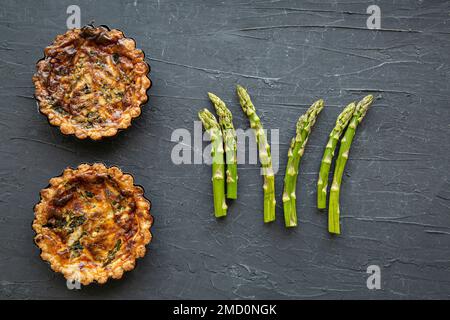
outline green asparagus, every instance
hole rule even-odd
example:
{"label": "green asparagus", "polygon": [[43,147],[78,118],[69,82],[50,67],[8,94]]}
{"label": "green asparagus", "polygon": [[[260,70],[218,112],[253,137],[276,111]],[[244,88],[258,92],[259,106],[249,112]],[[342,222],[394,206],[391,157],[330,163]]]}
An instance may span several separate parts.
{"label": "green asparagus", "polygon": [[341,140],[341,144],[338,157],[336,163],[333,180],[330,192],[329,207],[329,216],[328,229],[330,233],[336,234],[340,234],[340,216],[339,199],[341,182],[345,166],[348,159],[350,147],[357,127],[362,120],[373,101],[373,95],[368,95],[359,102],[356,107],[354,113],[343,138]]}
{"label": "green asparagus", "polygon": [[226,163],[226,176],[227,198],[232,199],[237,199],[237,184],[238,180],[237,171],[237,142],[236,133],[233,124],[231,111],[227,108],[225,103],[218,97],[212,93],[207,93],[214,106],[217,114],[219,123],[221,127],[224,140]]}
{"label": "green asparagus", "polygon": [[259,157],[262,169],[262,173],[264,178],[264,183],[263,187],[264,193],[264,222],[267,223],[275,220],[275,204],[276,206],[275,193],[274,172],[273,172],[270,148],[262,125],[260,119],[257,114],[254,106],[246,90],[241,86],[237,84],[237,91],[242,109],[248,118],[250,123],[250,126],[254,131],[259,152]]}
{"label": "green asparagus", "polygon": [[356,104],[353,102],[346,107],[344,109],[338,117],[336,121],[336,124],[329,136],[329,139],[325,149],[321,164],[318,182],[317,185],[317,205],[320,210],[326,208],[326,204],[327,192],[329,173],[336,146],[342,134],[345,130],[355,110]]}
{"label": "green asparagus", "polygon": [[222,132],[218,123],[214,115],[206,109],[204,109],[197,113],[204,126],[205,130],[209,132],[211,139],[212,173],[213,196],[214,200],[214,211],[216,218],[223,217],[227,215],[227,205],[225,199],[225,174],[224,153]]}
{"label": "green asparagus", "polygon": [[283,201],[285,223],[286,227],[297,227],[296,198],[296,185],[300,161],[301,161],[309,135],[318,115],[324,107],[324,103],[322,99],[320,99],[313,104],[298,120],[296,127],[296,135],[292,140],[288,153],[288,159],[284,181],[284,190],[282,199]]}

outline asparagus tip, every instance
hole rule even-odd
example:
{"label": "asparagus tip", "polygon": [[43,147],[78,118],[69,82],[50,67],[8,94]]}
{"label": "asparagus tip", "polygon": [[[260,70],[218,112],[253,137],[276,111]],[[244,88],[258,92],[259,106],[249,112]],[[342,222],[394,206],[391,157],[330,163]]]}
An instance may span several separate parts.
{"label": "asparagus tip", "polygon": [[238,84],[236,86],[237,92],[244,91],[245,91],[245,88],[242,86]]}
{"label": "asparagus tip", "polygon": [[365,96],[363,100],[369,101],[372,102],[374,98],[374,96],[370,94],[366,96],[366,98]]}

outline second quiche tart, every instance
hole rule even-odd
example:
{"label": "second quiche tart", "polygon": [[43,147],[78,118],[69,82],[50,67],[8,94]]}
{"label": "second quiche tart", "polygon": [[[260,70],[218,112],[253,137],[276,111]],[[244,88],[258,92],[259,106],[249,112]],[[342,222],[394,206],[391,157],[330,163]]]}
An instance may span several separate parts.
{"label": "second quiche tart", "polygon": [[68,280],[76,280],[85,285],[92,282],[105,283],[110,277],[116,279],[121,278],[124,272],[134,269],[136,259],[144,256],[146,250],[145,246],[150,242],[152,237],[150,231],[153,219],[150,213],[150,203],[143,195],[143,188],[135,186],[131,175],[125,174],[117,167],[107,167],[99,163],[91,165],[83,164],[75,169],[67,168],[62,175],[51,179],[49,186],[41,191],[41,200],[35,207],[35,218],[32,226],[36,233],[35,242],[41,250],[41,257],[50,263],[52,269],[63,274]]}
{"label": "second quiche tart", "polygon": [[97,140],[107,136],[114,136],[120,129],[124,129],[130,126],[132,119],[140,115],[141,111],[141,105],[147,101],[148,97],[146,91],[151,86],[151,82],[147,75],[149,71],[149,65],[145,62],[143,51],[136,48],[135,41],[130,38],[126,38],[122,32],[116,29],[109,30],[106,26],[95,27],[87,26],[80,29],[72,29],[57,37],[51,45],[45,48],[45,57],[37,63],[37,71],[33,78],[35,89],[35,96],[38,101],[40,112],[47,116],[52,125],[59,126],[62,133],[67,134],[72,134],[81,139],[89,138]]}

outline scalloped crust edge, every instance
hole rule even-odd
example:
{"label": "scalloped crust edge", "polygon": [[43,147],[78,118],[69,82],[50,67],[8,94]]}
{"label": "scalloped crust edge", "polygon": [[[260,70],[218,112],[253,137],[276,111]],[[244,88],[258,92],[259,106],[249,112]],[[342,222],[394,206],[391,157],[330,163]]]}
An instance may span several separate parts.
{"label": "scalloped crust edge", "polygon": [[[125,271],[129,271],[134,269],[137,258],[142,258],[146,252],[145,246],[151,242],[152,236],[150,230],[153,223],[153,217],[150,212],[151,206],[151,202],[143,196],[144,191],[142,187],[134,184],[134,180],[131,174],[124,173],[117,167],[106,167],[104,164],[98,163],[91,164],[81,164],[76,169],[66,168],[61,175],[50,179],[49,186],[40,192],[40,201],[34,208],[35,218],[32,225],[33,230],[37,233],[34,238],[35,245],[41,250],[41,258],[49,263],[52,270],[63,274],[66,279],[72,281],[76,280],[85,285],[95,282],[102,284],[106,282],[109,278],[120,279]],[[97,173],[101,172],[110,174],[116,181],[120,182],[121,188],[126,187],[132,189],[134,197],[137,198],[136,203],[136,214],[139,218],[139,232],[138,232],[140,243],[135,246],[130,255],[113,260],[107,267],[98,267],[94,269],[88,269],[80,272],[78,267],[73,265],[66,266],[61,264],[53,255],[46,250],[47,244],[39,240],[42,238],[42,222],[46,221],[46,214],[45,210],[48,203],[52,198],[60,184],[67,180],[81,173],[84,173],[92,169]]]}
{"label": "scalloped crust edge", "polygon": [[[111,29],[105,25],[101,25],[95,28],[103,27],[109,31],[107,32],[116,31],[121,33],[124,39],[128,39],[132,41],[132,44],[129,49],[141,51],[144,55],[143,62],[147,67],[147,72],[141,77],[137,79],[142,82],[142,86],[137,104],[126,110],[122,117],[120,122],[113,127],[84,130],[61,118],[59,114],[47,106],[45,101],[40,100],[38,97],[40,93],[45,90],[44,86],[36,75],[39,71],[41,62],[45,60],[46,56],[38,60],[36,64],[37,71],[33,77],[33,82],[35,86],[35,92],[34,96],[38,104],[38,108],[39,112],[47,117],[48,121],[52,126],[59,127],[60,131],[65,135],[73,135],[79,139],[84,139],[89,138],[93,140],[100,140],[105,137],[111,137],[117,135],[120,130],[124,130],[131,126],[132,120],[140,116],[143,106],[148,100],[148,95],[147,93],[153,84],[149,76],[151,68],[149,64],[145,60],[145,53],[143,50],[136,48],[136,41],[130,37],[125,37],[123,31],[116,29]],[[58,35],[50,46],[52,46],[58,39],[63,37],[73,31],[73,28],[62,35]]]}

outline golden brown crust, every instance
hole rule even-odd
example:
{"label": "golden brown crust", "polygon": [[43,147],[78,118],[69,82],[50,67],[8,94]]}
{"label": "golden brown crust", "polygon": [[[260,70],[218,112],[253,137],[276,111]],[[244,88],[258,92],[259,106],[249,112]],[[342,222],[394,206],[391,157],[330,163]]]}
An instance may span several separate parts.
{"label": "golden brown crust", "polygon": [[63,274],[68,280],[75,280],[85,285],[95,281],[99,283],[104,283],[110,278],[120,279],[125,271],[134,269],[136,259],[144,256],[146,250],[145,246],[150,242],[152,237],[150,231],[153,219],[150,213],[150,202],[144,198],[142,188],[134,185],[132,176],[124,173],[117,167],[108,168],[102,164],[82,164],[77,169],[67,168],[61,176],[50,179],[50,184],[48,188],[41,190],[41,201],[34,207],[35,217],[33,225],[36,235],[34,239],[36,244],[41,250],[42,259],[49,262],[52,269]]}
{"label": "golden brown crust", "polygon": [[52,45],[45,48],[45,57],[37,63],[37,71],[33,77],[35,88],[35,96],[38,101],[41,113],[45,114],[52,125],[59,126],[62,133],[67,134],[74,134],[77,138],[84,139],[88,137],[95,141],[107,136],[114,136],[120,129],[124,129],[130,126],[132,119],[140,115],[142,106],[148,99],[146,91],[151,86],[151,82],[147,75],[149,71],[149,66],[144,60],[144,54],[141,50],[136,48],[135,41],[125,37],[121,31],[115,29],[109,30],[105,27],[97,27],[87,26],[80,29],[71,29],[63,35],[58,35]]}

